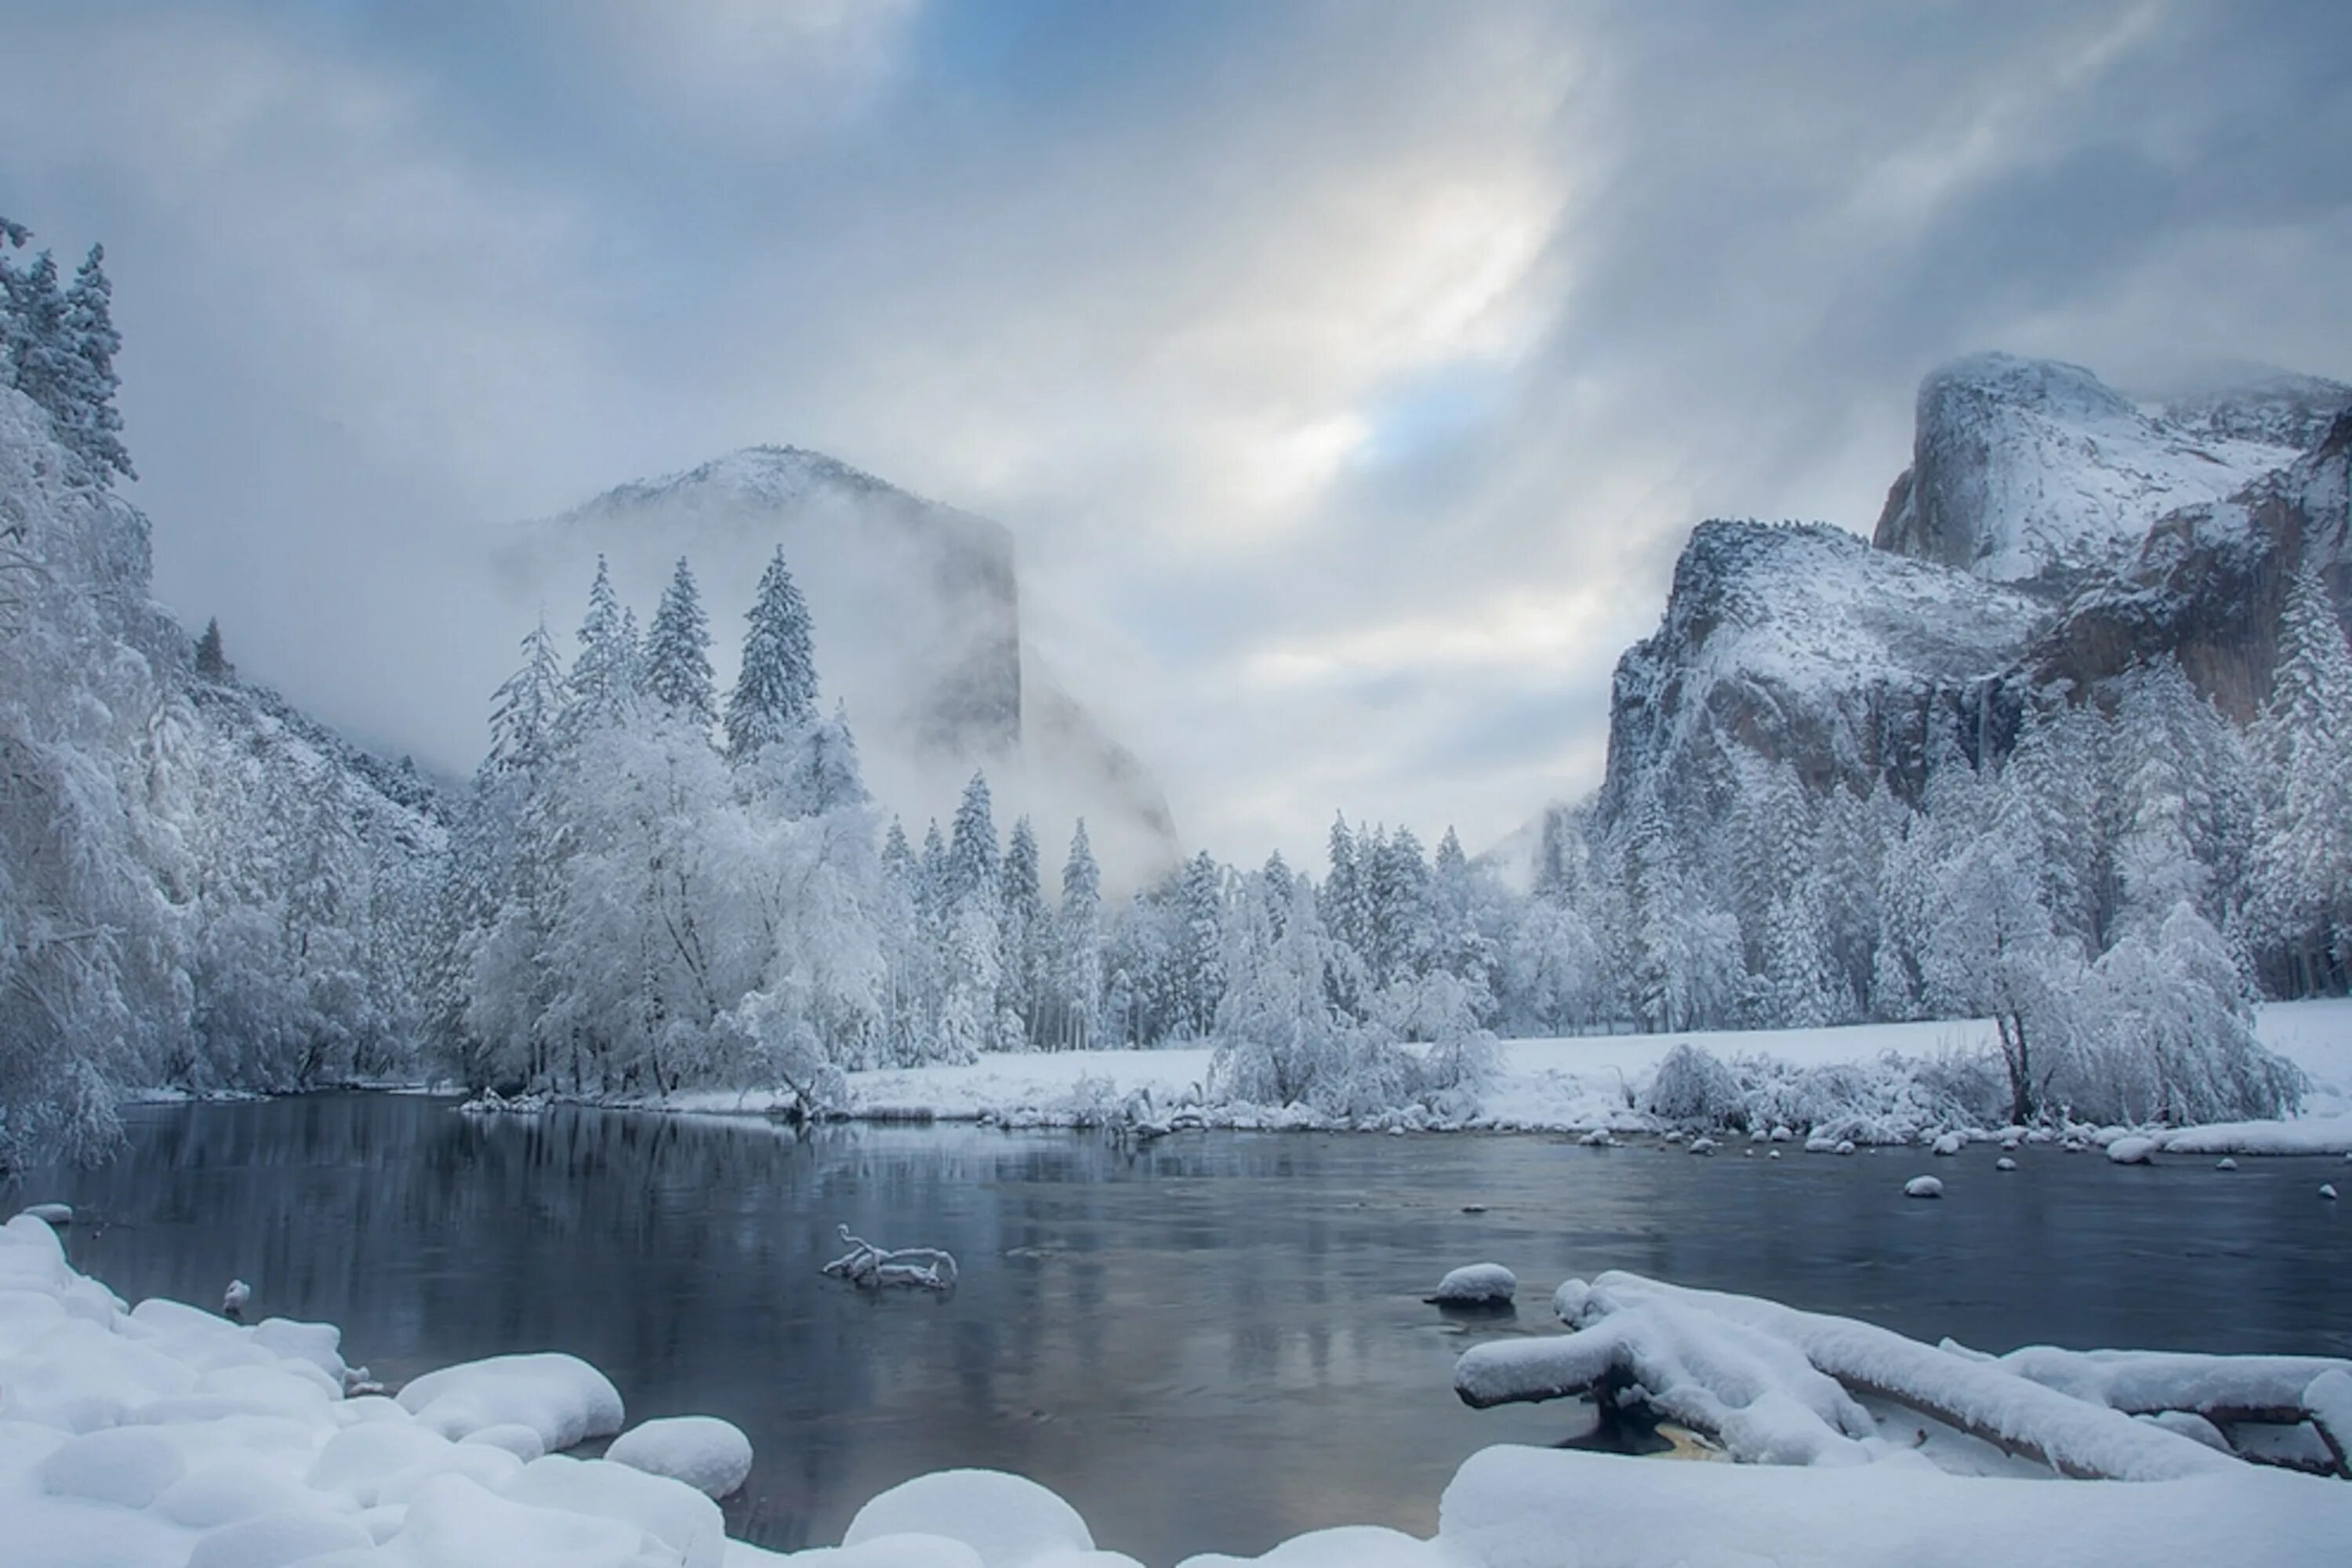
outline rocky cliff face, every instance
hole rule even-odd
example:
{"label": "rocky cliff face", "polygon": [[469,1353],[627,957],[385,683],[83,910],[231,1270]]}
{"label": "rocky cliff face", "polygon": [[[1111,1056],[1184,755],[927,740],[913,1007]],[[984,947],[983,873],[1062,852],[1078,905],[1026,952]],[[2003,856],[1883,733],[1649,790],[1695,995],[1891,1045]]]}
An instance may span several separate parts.
{"label": "rocky cliff face", "polygon": [[561,516],[520,528],[501,558],[501,573],[520,603],[569,607],[580,603],[599,552],[607,556],[621,596],[646,616],[681,554],[690,561],[706,600],[721,689],[731,680],[743,614],[771,553],[780,545],[810,605],[824,693],[845,700],[873,787],[887,805],[913,817],[948,806],[972,768],[984,768],[1013,806],[1036,811],[1045,824],[1083,814],[1106,865],[1143,876],[1174,861],[1178,847],[1164,796],[1140,763],[1056,684],[1023,639],[1013,538],[1001,524],[911,494],[817,452],[758,446],[665,478],[625,484]]}
{"label": "rocky cliff face", "polygon": [[1645,778],[1686,817],[1723,809],[1741,755],[1789,763],[1812,789],[1883,781],[1907,796],[1917,787],[1931,720],[1973,750],[2000,747],[2027,693],[2059,686],[2081,694],[2140,660],[2175,656],[2198,688],[2242,721],[2267,695],[2284,584],[2300,561],[2316,558],[2330,574],[2340,608],[2352,601],[2346,474],[2352,449],[2352,386],[2278,374],[2142,410],[2077,366],[1979,354],[1937,370],[1922,384],[1913,466],[1896,481],[1870,542],[1832,528],[1705,522],[1685,548],[1659,631],[1622,657],[1615,678],[1602,820]]}
{"label": "rocky cliff face", "polygon": [[1895,482],[1872,539],[1876,548],[1971,573],[1985,579],[2062,593],[2121,563],[2160,513],[2177,507],[2221,500],[2294,457],[2306,425],[2288,398],[2262,399],[2213,393],[2181,407],[2182,422],[2143,411],[2079,366],[1989,353],[1957,361],[1928,374],[1918,395],[1913,465]]}

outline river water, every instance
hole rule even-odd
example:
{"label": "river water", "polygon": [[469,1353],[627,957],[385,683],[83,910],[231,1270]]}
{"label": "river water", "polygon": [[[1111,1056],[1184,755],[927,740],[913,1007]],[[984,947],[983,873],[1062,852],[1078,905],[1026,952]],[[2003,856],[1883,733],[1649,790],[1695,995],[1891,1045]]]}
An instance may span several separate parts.
{"label": "river water", "polygon": [[[232,1276],[254,1286],[249,1312],[341,1323],[346,1354],[391,1384],[455,1360],[522,1350],[568,1350],[608,1373],[636,1418],[706,1411],[742,1426],[759,1455],[751,1484],[728,1506],[731,1531],[780,1549],[834,1542],[866,1497],[920,1471],[975,1464],[1028,1473],[1076,1503],[1104,1545],[1162,1563],[1200,1550],[1255,1552],[1305,1529],[1371,1521],[1427,1534],[1453,1469],[1488,1442],[1558,1442],[1574,1424],[1567,1406],[1465,1410],[1449,1391],[1452,1359],[1477,1334],[1549,1332],[1551,1286],[1614,1267],[1776,1299],[1996,1351],[2028,1342],[2352,1354],[2352,1216],[2315,1195],[2340,1162],[2249,1160],[2232,1174],[2191,1159],[2142,1168],[2029,1148],[2017,1173],[1996,1173],[1991,1152],[1700,1158],[1664,1146],[1591,1150],[1538,1136],[1188,1133],[1131,1150],[1096,1135],[947,1127],[839,1127],[800,1139],[763,1123],[563,1110],[535,1118],[469,1118],[423,1097],[324,1095],[260,1103],[139,1109],[122,1156],[99,1170],[34,1172],[0,1205],[62,1196],[81,1210],[69,1253],[130,1300],[160,1294],[213,1306]],[[955,1295],[869,1298],[820,1275],[840,1222],[884,1246],[944,1246],[962,1263]],[[1452,1321],[1419,1300],[1449,1266],[1488,1259],[1517,1271],[1524,1298],[1515,1317]],[[1905,1199],[1902,1180],[1932,1168],[1947,1184],[1940,1204]]]}

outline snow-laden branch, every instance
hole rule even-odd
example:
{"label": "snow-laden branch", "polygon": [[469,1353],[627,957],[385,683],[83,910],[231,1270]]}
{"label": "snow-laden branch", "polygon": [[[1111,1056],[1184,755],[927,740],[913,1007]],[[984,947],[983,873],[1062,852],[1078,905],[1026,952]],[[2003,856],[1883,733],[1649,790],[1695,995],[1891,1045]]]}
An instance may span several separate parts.
{"label": "snow-laden branch", "polygon": [[946,1292],[953,1290],[958,1279],[958,1266],[951,1253],[933,1248],[884,1249],[852,1234],[845,1225],[836,1225],[837,1235],[851,1250],[823,1267],[823,1272],[865,1289],[877,1289],[897,1285]]}
{"label": "snow-laden branch", "polygon": [[1465,1401],[1477,1406],[1609,1389],[1612,1378],[1637,1383],[1654,1408],[1720,1436],[1736,1458],[1772,1462],[1839,1462],[1871,1457],[1854,1445],[1874,1430],[1854,1399],[1874,1397],[1902,1405],[2070,1477],[2142,1480],[2182,1478],[2229,1468],[2233,1460],[2185,1436],[2042,1384],[2000,1366],[1854,1321],[1799,1310],[1754,1298],[1678,1288],[1626,1272],[1562,1286],[1554,1306],[1572,1331],[1562,1339],[1475,1346],[1457,1363],[1454,1385]]}

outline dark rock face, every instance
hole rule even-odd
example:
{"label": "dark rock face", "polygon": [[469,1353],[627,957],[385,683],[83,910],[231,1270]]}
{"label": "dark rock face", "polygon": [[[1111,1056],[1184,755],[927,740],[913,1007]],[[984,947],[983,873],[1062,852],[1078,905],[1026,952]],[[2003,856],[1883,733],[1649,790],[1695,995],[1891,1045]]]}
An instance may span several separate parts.
{"label": "dark rock face", "polygon": [[2109,580],[2085,589],[2069,602],[2054,626],[2028,649],[2008,681],[2036,689],[2062,680],[2083,691],[2141,661],[2168,654],[2178,658],[2192,683],[2234,720],[2249,722],[2270,692],[2280,615],[2289,577],[2306,560],[2317,563],[2328,580],[2341,617],[2352,600],[2352,560],[2347,560],[2347,473],[2352,463],[2352,411],[2337,415],[2318,444],[2289,467],[2259,479],[2229,500],[2181,509],[2157,520],[2131,561]]}
{"label": "dark rock face", "polygon": [[2194,685],[2242,723],[2268,696],[2285,583],[2305,559],[2323,565],[2342,611],[2352,599],[2352,526],[2346,510],[2352,453],[2352,388],[2308,378],[2272,376],[2237,393],[2206,393],[2150,417],[2079,368],[1984,354],[1939,369],[1922,384],[1914,466],[1896,481],[1870,544],[1838,530],[1711,521],[1696,529],[1680,560],[1660,630],[1622,657],[1613,686],[1610,752],[1598,816],[1606,823],[1644,780],[1686,821],[1726,809],[1747,758],[1790,765],[1810,790],[1887,784],[1907,798],[1916,794],[1931,734],[1951,733],[1969,755],[2001,752],[2028,694],[2058,687],[2080,697],[2141,660],[2176,657]]}

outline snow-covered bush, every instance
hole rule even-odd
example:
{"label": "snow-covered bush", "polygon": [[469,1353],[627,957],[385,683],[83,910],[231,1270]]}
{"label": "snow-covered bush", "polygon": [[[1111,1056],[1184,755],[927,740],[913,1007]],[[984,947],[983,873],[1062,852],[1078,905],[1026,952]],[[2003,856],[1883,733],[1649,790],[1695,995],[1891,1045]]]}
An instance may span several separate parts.
{"label": "snow-covered bush", "polygon": [[1703,1048],[1684,1041],[1673,1047],[1660,1063],[1644,1097],[1644,1110],[1660,1121],[1677,1127],[1743,1127],[1748,1124],[1748,1104],[1737,1077],[1720,1059]]}

